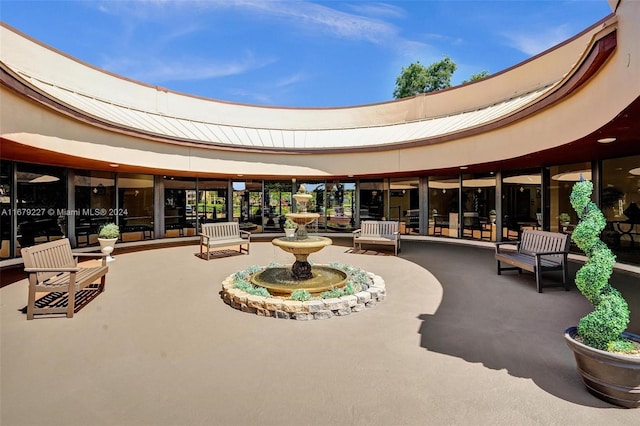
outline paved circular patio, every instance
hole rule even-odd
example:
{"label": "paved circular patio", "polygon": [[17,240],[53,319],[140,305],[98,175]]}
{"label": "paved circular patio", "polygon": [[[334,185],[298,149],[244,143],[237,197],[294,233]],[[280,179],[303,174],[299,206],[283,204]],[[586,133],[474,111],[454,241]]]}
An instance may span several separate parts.
{"label": "paved circular patio", "polygon": [[[637,419],[637,412],[615,408],[588,395],[579,381],[571,354],[562,341],[562,331],[588,307],[577,292],[550,289],[539,295],[523,275],[496,276],[490,250],[427,243],[404,243],[401,256],[348,253],[348,247],[334,245],[310,257],[316,262],[344,261],[384,277],[387,294],[384,302],[369,310],[334,321],[286,321],[242,313],[222,302],[220,282],[234,271],[273,260],[285,264],[290,256],[267,242],[253,242],[250,255],[233,255],[207,261],[196,257],[197,245],[119,254],[111,265],[105,293],[90,302],[73,318],[43,318],[30,321],[18,310],[26,304],[26,279],[1,289],[2,349],[2,426],[46,424],[60,425],[295,425],[554,424],[628,424]],[[424,267],[437,269],[438,279]]]}

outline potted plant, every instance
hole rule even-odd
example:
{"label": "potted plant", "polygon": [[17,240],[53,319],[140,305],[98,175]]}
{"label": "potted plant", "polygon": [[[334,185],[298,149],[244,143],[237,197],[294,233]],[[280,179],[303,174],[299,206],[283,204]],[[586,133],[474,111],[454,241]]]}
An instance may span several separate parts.
{"label": "potted plant", "polygon": [[606,224],[606,218],[590,198],[593,188],[591,181],[580,181],[574,185],[570,198],[572,206],[578,214],[579,223],[572,234],[572,239],[580,249],[586,253],[587,260],[577,273],[575,281],[579,291],[594,305],[594,310],[580,320],[577,327],[570,327],[565,332],[565,341],[574,353],[578,369],[588,390],[600,399],[623,407],[636,408],[640,406],[640,393],[638,389],[640,382],[640,336],[625,332],[630,319],[628,304],[619,292],[608,283],[616,257],[599,237]]}
{"label": "potted plant", "polygon": [[559,216],[559,220],[561,225],[566,227],[567,226],[570,224],[570,215],[567,213],[561,213]]}
{"label": "potted plant", "polygon": [[491,223],[494,224],[495,224],[496,218],[497,213],[495,209],[493,209],[489,211],[489,218]]}
{"label": "potted plant", "polygon": [[285,232],[285,236],[288,238],[293,238],[295,235],[296,230],[298,225],[294,222],[291,219],[287,218],[283,225],[284,230]]}
{"label": "potted plant", "polygon": [[115,244],[120,235],[119,226],[114,223],[108,223],[103,225],[102,225],[99,231],[98,238],[102,252],[108,255],[107,261],[111,261],[114,259],[109,255],[114,251]]}

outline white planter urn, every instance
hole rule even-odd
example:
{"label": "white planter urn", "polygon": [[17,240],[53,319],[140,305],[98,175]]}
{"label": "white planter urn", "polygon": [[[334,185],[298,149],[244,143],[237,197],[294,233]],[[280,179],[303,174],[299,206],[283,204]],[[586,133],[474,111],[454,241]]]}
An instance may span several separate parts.
{"label": "white planter urn", "polygon": [[108,255],[107,258],[107,262],[110,262],[116,259],[110,256],[114,249],[117,239],[118,238],[98,238],[99,244],[100,242],[101,252]]}
{"label": "white planter urn", "polygon": [[294,238],[295,236],[296,228],[284,228],[286,238]]}

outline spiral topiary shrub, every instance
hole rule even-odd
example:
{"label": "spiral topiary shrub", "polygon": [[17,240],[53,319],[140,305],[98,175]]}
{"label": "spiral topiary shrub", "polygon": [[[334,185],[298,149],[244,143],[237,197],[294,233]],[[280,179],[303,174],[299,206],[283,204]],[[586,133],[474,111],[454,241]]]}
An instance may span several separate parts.
{"label": "spiral topiary shrub", "polygon": [[583,339],[584,343],[595,348],[608,351],[629,352],[634,350],[633,343],[621,337],[621,333],[627,328],[630,318],[630,313],[627,303],[619,292],[608,283],[616,260],[615,256],[599,237],[606,224],[606,219],[594,202],[590,198],[593,191],[593,185],[590,181],[582,180],[574,185],[570,198],[571,205],[578,215],[579,223],[572,234],[572,239],[576,244],[587,256],[587,261],[579,270],[576,275],[576,286],[594,307],[594,311],[582,318],[577,327],[579,336]]}

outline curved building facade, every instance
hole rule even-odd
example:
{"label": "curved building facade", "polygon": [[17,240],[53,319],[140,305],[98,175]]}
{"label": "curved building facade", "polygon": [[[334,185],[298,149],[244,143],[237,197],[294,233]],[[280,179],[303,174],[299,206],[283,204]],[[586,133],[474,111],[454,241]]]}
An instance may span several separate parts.
{"label": "curved building facade", "polygon": [[[21,247],[68,235],[75,246],[94,245],[100,224],[116,221],[121,227],[123,240],[155,239],[194,235],[202,222],[236,220],[254,232],[281,232],[284,214],[296,209],[291,195],[303,183],[314,196],[311,208],[321,214],[314,226],[319,232],[350,232],[364,219],[399,219],[406,234],[498,241],[518,238],[523,229],[537,228],[570,233],[577,219],[568,202],[572,183],[581,175],[595,181],[597,200],[609,221],[602,237],[625,263],[640,264],[640,30],[640,3],[611,0],[612,13],[574,37],[522,63],[480,81],[429,94],[383,103],[337,108],[286,108],[253,106],[194,97],[122,78],[78,61],[3,24],[0,28],[1,100],[0,104],[2,216],[2,260],[19,256]],[[561,213],[569,213],[569,223],[560,220]]]}

